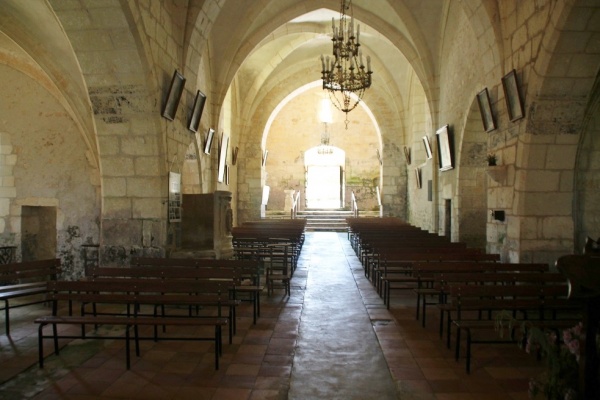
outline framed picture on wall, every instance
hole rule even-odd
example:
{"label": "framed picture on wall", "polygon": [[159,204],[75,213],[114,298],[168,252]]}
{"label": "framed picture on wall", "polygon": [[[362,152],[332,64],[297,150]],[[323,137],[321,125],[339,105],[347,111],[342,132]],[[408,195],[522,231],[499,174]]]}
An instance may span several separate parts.
{"label": "framed picture on wall", "polygon": [[218,174],[217,181],[221,183],[225,181],[225,171],[227,158],[227,154],[229,141],[229,135],[222,132],[222,137],[220,142],[219,155],[218,170]]}
{"label": "framed picture on wall", "polygon": [[514,121],[520,119],[524,117],[524,111],[522,101],[519,90],[516,71],[514,69],[502,78],[502,84],[503,88],[510,121]]}
{"label": "framed picture on wall", "polygon": [[205,103],[206,101],[206,96],[199,90],[198,90],[195,98],[191,116],[189,122],[188,129],[193,132],[197,132]]}
{"label": "framed picture on wall", "polygon": [[234,165],[234,167],[237,163],[238,151],[239,153],[239,148],[237,145],[236,147],[232,149],[232,165]]}
{"label": "framed picture on wall", "polygon": [[432,152],[428,136],[423,136],[423,138],[422,138],[426,154],[426,158],[429,159],[433,158],[432,157]]}
{"label": "framed picture on wall", "polygon": [[404,149],[405,162],[406,160],[407,165],[410,165],[411,163],[411,148],[407,146],[404,146],[403,151]]}
{"label": "framed picture on wall", "polygon": [[437,142],[438,152],[439,170],[444,171],[449,170],[454,168],[453,161],[453,144],[451,139],[448,125],[446,125],[436,131]]}
{"label": "framed picture on wall", "polygon": [[422,186],[421,175],[421,171],[419,167],[418,167],[414,169],[416,170],[415,171],[416,185],[419,190]]}
{"label": "framed picture on wall", "polygon": [[489,132],[496,129],[494,118],[491,107],[491,103],[489,97],[488,89],[486,88],[480,92],[476,96],[480,111],[482,121],[485,132]]}
{"label": "framed picture on wall", "polygon": [[168,93],[162,112],[162,116],[167,119],[174,120],[181,96],[183,92],[184,87],[186,80],[182,74],[175,70],[171,82]]}
{"label": "framed picture on wall", "polygon": [[211,149],[213,140],[214,138],[214,129],[210,128],[209,128],[207,132],[207,134],[204,149],[204,153],[206,154],[210,154]]}

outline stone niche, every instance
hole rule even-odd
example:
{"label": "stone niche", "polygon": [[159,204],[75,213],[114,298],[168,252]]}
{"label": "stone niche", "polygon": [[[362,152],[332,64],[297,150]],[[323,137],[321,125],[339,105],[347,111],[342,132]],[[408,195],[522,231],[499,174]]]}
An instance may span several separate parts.
{"label": "stone niche", "polygon": [[181,240],[182,248],[171,252],[171,258],[205,258],[224,259],[231,258],[233,254],[232,239],[232,213],[231,206],[232,194],[228,191],[218,191],[208,194],[182,194],[182,201]]}

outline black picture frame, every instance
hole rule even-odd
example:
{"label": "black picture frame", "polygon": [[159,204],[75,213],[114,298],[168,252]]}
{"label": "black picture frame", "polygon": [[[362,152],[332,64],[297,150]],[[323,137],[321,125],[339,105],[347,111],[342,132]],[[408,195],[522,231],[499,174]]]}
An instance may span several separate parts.
{"label": "black picture frame", "polygon": [[433,156],[428,136],[423,136],[423,138],[422,138],[426,154],[426,159],[432,159]]}
{"label": "black picture frame", "polygon": [[234,167],[237,163],[237,159],[239,150],[239,148],[237,145],[236,147],[232,149],[232,164]]}
{"label": "black picture frame", "polygon": [[486,88],[480,92],[476,95],[484,130],[488,132],[495,130],[496,126],[494,116],[492,111],[491,106],[488,89]]}
{"label": "black picture frame", "polygon": [[204,153],[209,155],[211,151],[212,144],[214,137],[214,129],[210,128],[209,128],[207,132],[206,140],[205,142],[204,149]]}
{"label": "black picture frame", "polygon": [[427,198],[429,202],[432,202],[433,198],[433,189],[432,180],[428,180],[427,183]]}
{"label": "black picture frame", "polygon": [[454,168],[453,159],[453,146],[452,139],[450,133],[449,126],[445,125],[436,131],[439,168],[440,171],[445,171],[450,170]]}
{"label": "black picture frame", "polygon": [[219,152],[218,173],[217,180],[219,183],[223,183],[225,179],[225,173],[229,140],[229,135],[222,132],[222,136],[220,141]]}
{"label": "black picture frame", "polygon": [[415,173],[416,185],[418,189],[421,189],[422,187],[421,175],[421,171],[419,167],[415,168]]}
{"label": "black picture frame", "polygon": [[168,93],[162,112],[163,117],[169,120],[174,120],[178,107],[183,90],[185,85],[186,79],[182,74],[175,70],[171,82]]}
{"label": "black picture frame", "polygon": [[510,121],[515,121],[524,117],[524,111],[522,99],[520,94],[516,71],[514,69],[502,78],[502,84],[509,117]]}
{"label": "black picture frame", "polygon": [[404,146],[403,150],[404,152],[405,160],[408,166],[409,165],[411,164],[411,148],[407,146]]}
{"label": "black picture frame", "polygon": [[199,90],[198,90],[195,98],[191,116],[190,115],[190,120],[188,125],[188,129],[193,132],[198,132],[199,125],[205,104],[206,100],[206,95]]}

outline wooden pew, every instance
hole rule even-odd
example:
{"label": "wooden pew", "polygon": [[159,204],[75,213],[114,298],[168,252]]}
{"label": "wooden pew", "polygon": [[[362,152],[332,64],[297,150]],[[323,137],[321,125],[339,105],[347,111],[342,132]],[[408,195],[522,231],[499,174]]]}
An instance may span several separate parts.
{"label": "wooden pew", "polygon": [[[549,321],[547,317],[549,311],[554,317],[558,311],[571,311],[579,309],[579,305],[572,301],[567,299],[568,287],[566,280],[561,283],[543,284],[536,283],[517,285],[450,285],[451,302],[456,308],[456,316],[451,323],[457,327],[455,357],[459,359],[460,354],[461,332],[466,332],[466,371],[470,373],[471,361],[471,344],[476,343],[514,343],[514,338],[510,340],[499,340],[498,336],[492,339],[479,338],[475,339],[473,335],[474,331],[495,330],[495,320],[491,319],[486,320],[469,318],[465,315],[467,311],[474,312],[503,311],[524,313],[529,321],[534,324],[539,323],[560,326],[565,324],[565,320],[555,320]],[[566,318],[568,325],[574,324],[578,319]],[[533,313],[537,313],[537,319],[530,318]]]}
{"label": "wooden pew", "polygon": [[438,253],[431,251],[427,253],[407,253],[397,257],[392,262],[400,266],[404,269],[394,269],[394,273],[388,274],[387,264],[385,263],[380,279],[381,294],[388,309],[390,305],[390,296],[391,290],[398,289],[408,289],[405,287],[397,287],[391,285],[395,284],[411,284],[410,289],[414,289],[419,281],[418,276],[414,274],[413,268],[415,263],[444,262],[456,263],[457,266],[460,263],[494,263],[500,260],[499,254],[486,254],[474,252],[443,253]]}
{"label": "wooden pew", "polygon": [[[48,260],[30,261],[6,264],[0,265],[0,300],[4,300],[5,320],[5,332],[8,337],[10,334],[10,322],[9,309],[20,307],[46,302],[45,298],[40,299],[39,295],[44,295],[47,291],[47,282],[56,280],[61,271],[61,259],[46,259]],[[31,299],[15,304],[10,304],[10,300],[24,297],[31,297]]]}
{"label": "wooden pew", "polygon": [[[518,273],[522,279],[526,279],[525,273],[534,273],[538,280],[543,278],[538,273],[548,273],[550,265],[543,263],[502,263],[496,262],[492,263],[486,262],[482,263],[464,262],[430,262],[426,263],[417,263],[413,264],[414,275],[417,281],[417,287],[414,291],[417,295],[416,317],[418,320],[422,309],[422,323],[425,327],[426,315],[426,305],[431,304],[445,304],[447,294],[444,290],[446,285],[451,282],[472,282],[483,283],[487,282],[496,283],[511,276],[509,273]],[[436,303],[426,301],[426,296],[434,296],[442,299]],[[440,314],[440,335],[442,335],[444,314]],[[491,279],[496,277],[492,274],[505,274],[496,276],[497,280]]]}
{"label": "wooden pew", "polygon": [[[174,340],[209,340],[215,343],[215,369],[219,369],[219,356],[222,352],[221,328],[229,323],[229,319],[220,315],[198,316],[157,316],[155,307],[152,316],[144,315],[139,311],[143,305],[195,305],[221,301],[225,304],[229,304],[228,288],[217,282],[208,283],[189,280],[181,281],[147,279],[134,282],[126,279],[115,281],[95,281],[91,280],[81,281],[56,281],[48,283],[48,300],[53,302],[52,315],[36,318],[35,323],[39,324],[38,333],[39,361],[40,368],[43,368],[44,359],[43,348],[43,339],[53,339],[55,354],[59,352],[58,339],[84,338],[86,325],[96,326],[104,324],[125,326],[125,336],[110,336],[94,337],[100,339],[126,339],[126,366],[130,368],[130,341],[129,328],[133,326],[136,352],[139,356],[139,340],[157,340],[157,329],[152,337],[140,336],[138,328],[142,326],[165,326],[214,327],[213,337],[163,337],[159,339]],[[119,305],[123,307],[122,313],[112,315],[83,313],[79,316],[67,315],[59,315],[59,302],[78,302],[82,304],[102,304]],[[82,335],[58,334],[57,325],[81,325]],[[52,325],[52,335],[44,335],[43,328],[48,325]]]}
{"label": "wooden pew", "polygon": [[[232,268],[197,268],[193,267],[175,268],[171,266],[163,267],[137,267],[128,268],[108,267],[102,267],[94,268],[86,279],[96,282],[106,282],[118,284],[125,283],[133,285],[140,283],[144,284],[151,280],[158,280],[166,284],[189,281],[215,283],[219,284],[215,291],[225,288],[229,289],[230,299],[226,301],[220,297],[208,296],[203,304],[196,304],[197,307],[216,307],[220,317],[222,313],[220,308],[227,307],[229,322],[229,342],[232,343],[232,337],[236,332],[237,328],[236,317],[236,308],[240,303],[237,294],[242,286],[243,275],[240,271]],[[188,315],[192,315],[191,307]],[[164,304],[161,308],[164,314]],[[95,305],[93,304],[95,314]]]}
{"label": "wooden pew", "polygon": [[261,282],[261,276],[260,265],[258,261],[253,259],[246,259],[242,260],[232,259],[220,260],[188,258],[165,258],[143,257],[133,257],[130,262],[132,267],[166,267],[170,268],[177,267],[184,267],[200,269],[231,269],[235,270],[238,283],[236,286],[236,293],[241,294],[248,294],[253,305],[253,323],[257,324],[257,318],[260,317],[260,293],[265,289]]}

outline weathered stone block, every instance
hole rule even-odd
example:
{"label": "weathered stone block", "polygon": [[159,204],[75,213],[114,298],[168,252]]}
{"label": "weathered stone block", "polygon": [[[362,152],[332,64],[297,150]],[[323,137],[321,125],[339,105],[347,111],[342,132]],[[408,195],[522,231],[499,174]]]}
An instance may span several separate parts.
{"label": "weathered stone block", "polygon": [[574,168],[576,159],[577,150],[577,146],[573,145],[573,146],[566,145],[562,145],[548,146],[547,163],[547,168],[552,169],[566,169],[570,170]]}
{"label": "weathered stone block", "polygon": [[574,234],[574,230],[573,219],[570,217],[547,217],[542,220],[543,233],[542,236],[543,239],[572,239]]}
{"label": "weathered stone block", "polygon": [[126,196],[127,186],[126,182],[126,178],[106,178],[103,180],[104,184],[103,188],[104,190],[104,196],[111,197],[121,197]]}
{"label": "weathered stone block", "polygon": [[122,153],[128,155],[145,156],[156,155],[158,150],[157,147],[156,136],[149,136],[138,136],[122,138],[121,141],[121,149]]}
{"label": "weathered stone block", "polygon": [[162,203],[161,198],[144,198],[140,199],[132,199],[132,214],[134,218],[139,218],[143,219],[150,218],[160,218],[167,213],[166,212],[163,204]]}
{"label": "weathered stone block", "polygon": [[571,215],[572,209],[572,193],[538,192],[536,193],[532,193],[522,194],[521,198],[518,203],[518,215],[545,216],[551,215],[562,216]]}
{"label": "weathered stone block", "polygon": [[131,199],[127,198],[104,197],[104,219],[124,219],[131,218],[132,212]]}
{"label": "weathered stone block", "polygon": [[7,198],[0,198],[0,217],[5,217],[10,215],[10,200]]}
{"label": "weathered stone block", "polygon": [[107,177],[114,177],[131,176],[135,175],[133,159],[128,157],[104,157],[105,162],[102,163],[103,167],[103,175]]}
{"label": "weathered stone block", "polygon": [[161,179],[157,177],[154,178],[150,177],[147,178],[145,177],[136,178],[138,177],[127,178],[127,196],[134,197],[146,197],[151,198],[155,196],[159,193],[161,193]]}

